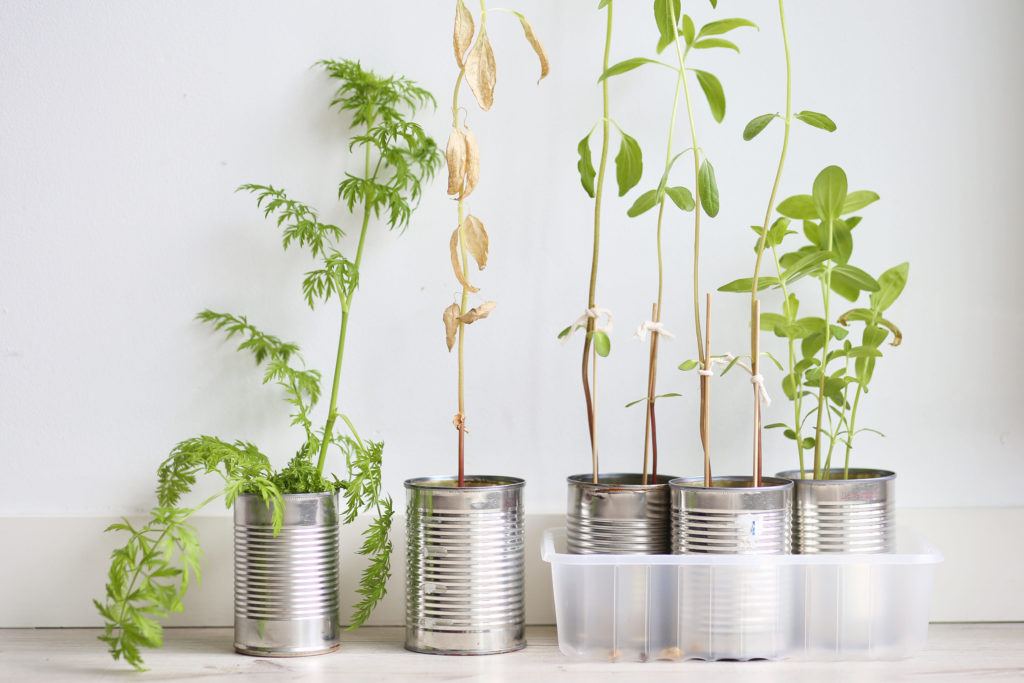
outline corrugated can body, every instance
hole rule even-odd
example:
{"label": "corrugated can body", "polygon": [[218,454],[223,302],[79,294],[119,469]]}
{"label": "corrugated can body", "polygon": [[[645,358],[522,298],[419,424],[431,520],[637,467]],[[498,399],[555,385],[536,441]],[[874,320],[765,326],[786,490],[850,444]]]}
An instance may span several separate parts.
{"label": "corrugated can body", "polygon": [[[678,622],[679,648],[687,656],[711,660],[773,658],[783,656],[791,647],[793,632],[785,626],[791,623],[791,585],[778,566],[767,565],[735,567],[686,567],[679,577],[680,603]],[[712,487],[703,487],[703,478],[677,479],[672,481],[672,550],[674,554],[789,555],[791,548],[791,515],[793,484],[790,480],[764,477],[760,487],[752,487],[752,477],[715,477]]]}
{"label": "corrugated can body", "polygon": [[886,470],[850,468],[846,479],[842,467],[829,470],[828,478],[816,479],[801,478],[799,470],[783,472],[777,476],[793,479],[795,487],[793,527],[794,552],[801,554],[828,553],[888,553],[893,547],[894,529],[895,473]]}
{"label": "corrugated can body", "polygon": [[568,477],[567,537],[569,553],[577,554],[668,554],[670,546],[669,533],[669,482],[673,477],[660,475],[656,478],[648,477],[648,483],[644,485],[642,474],[600,474],[598,483],[594,483],[592,475],[584,474]]}
{"label": "corrugated can body", "polygon": [[271,509],[256,495],[240,495],[234,506],[235,650],[244,654],[285,657],[322,654],[339,646],[339,532],[337,495],[332,493],[284,494],[284,523],[278,535],[272,534]]}
{"label": "corrugated can body", "polygon": [[676,554],[701,553],[746,554],[785,554],[791,551],[791,524],[793,483],[786,479],[762,477],[762,487],[751,487],[752,477],[715,477],[711,488],[704,487],[702,478],[675,479],[671,482],[672,510],[672,552]]}
{"label": "corrugated can body", "polygon": [[407,511],[406,648],[418,652],[441,654],[493,654],[521,649],[526,644],[524,634],[524,515],[522,497],[524,481],[518,478],[494,476],[465,476],[465,486],[460,488],[452,476],[406,480]]}

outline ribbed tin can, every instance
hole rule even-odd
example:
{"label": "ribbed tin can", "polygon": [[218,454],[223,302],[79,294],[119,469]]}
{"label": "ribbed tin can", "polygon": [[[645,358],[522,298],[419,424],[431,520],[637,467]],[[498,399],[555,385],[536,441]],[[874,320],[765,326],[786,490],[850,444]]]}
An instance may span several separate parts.
{"label": "ribbed tin can", "polygon": [[329,652],[339,646],[339,535],[337,495],[330,493],[284,494],[284,523],[279,533],[274,536],[270,508],[256,495],[240,495],[234,504],[234,572],[235,650],[240,653],[261,656],[281,657],[311,655]]}
{"label": "ribbed tin can", "polygon": [[848,469],[848,478],[843,479],[844,471],[841,467],[828,471],[829,478],[817,479],[801,478],[799,470],[781,472],[777,476],[792,479],[795,485],[793,525],[793,538],[794,552],[800,554],[827,553],[882,553],[892,550],[894,527],[895,473],[886,470],[855,468]]}
{"label": "ribbed tin can", "polygon": [[762,477],[762,487],[752,487],[752,477],[714,477],[712,487],[703,487],[703,478],[681,478],[670,481],[672,507],[671,538],[673,554],[706,553],[739,554],[788,554],[791,550],[791,518],[793,482],[787,479]]}
{"label": "ribbed tin can", "polygon": [[[757,564],[754,558],[749,566],[721,566],[687,567],[680,577],[679,647],[686,655],[710,660],[776,658],[788,651],[792,635],[788,628],[791,597],[779,566]],[[791,547],[791,514],[793,483],[789,480],[765,477],[760,488],[752,486],[752,477],[715,477],[712,487],[703,487],[703,478],[676,479],[670,483],[672,504],[672,553],[677,554],[731,554],[754,555],[789,554]]]}
{"label": "ribbed tin can", "polygon": [[673,477],[660,475],[655,479],[648,476],[648,483],[644,485],[642,475],[629,473],[600,474],[598,483],[594,483],[591,473],[568,476],[567,551],[574,554],[668,554],[670,549],[669,528],[669,482]]}
{"label": "ribbed tin can", "polygon": [[411,479],[405,482],[407,499],[406,649],[418,652],[437,654],[468,655],[494,654],[522,649],[526,644],[524,633],[524,517],[522,497],[524,480],[499,476],[466,476],[464,487],[458,487],[454,477],[435,477]]}

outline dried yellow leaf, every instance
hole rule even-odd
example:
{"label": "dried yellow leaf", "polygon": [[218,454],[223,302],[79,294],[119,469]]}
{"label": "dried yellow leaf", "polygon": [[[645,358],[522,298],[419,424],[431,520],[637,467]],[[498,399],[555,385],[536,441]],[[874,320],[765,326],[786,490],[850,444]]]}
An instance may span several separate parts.
{"label": "dried yellow leaf", "polygon": [[465,189],[463,197],[468,196],[475,188],[479,180],[480,166],[480,161],[479,150],[475,136],[472,131],[467,128],[464,133],[466,144],[466,178]]}
{"label": "dried yellow leaf", "polygon": [[458,237],[459,231],[457,228],[452,234],[450,241],[450,249],[452,265],[456,277],[462,286],[471,292],[478,292],[479,288],[472,286],[467,279],[464,274],[459,255],[459,239]]}
{"label": "dried yellow leaf", "polygon": [[452,195],[458,195],[463,189],[464,179],[466,174],[467,158],[467,148],[466,135],[459,128],[453,128],[447,143],[446,152],[446,158],[448,170],[448,185],[447,194]]}
{"label": "dried yellow leaf", "polygon": [[489,239],[482,222],[472,214],[466,217],[463,227],[463,232],[467,248],[477,263],[480,270],[486,268],[489,244]]}
{"label": "dried yellow leaf", "polygon": [[462,1],[458,0],[456,10],[456,14],[453,41],[453,45],[458,66],[461,68],[465,66],[464,57],[467,51],[470,46],[475,29],[474,22],[471,14]]}
{"label": "dried yellow leaf", "polygon": [[466,324],[470,324],[480,319],[487,317],[492,310],[496,307],[497,303],[492,301],[489,301],[477,307],[472,308],[463,315],[459,316],[457,320],[462,323]]}
{"label": "dried yellow leaf", "polygon": [[489,110],[493,104],[493,93],[496,81],[496,65],[493,52],[484,26],[481,26],[480,32],[465,64],[466,79],[480,107],[485,111]]}
{"label": "dried yellow leaf", "polygon": [[445,326],[446,336],[446,342],[448,350],[451,351],[453,347],[458,326],[458,321],[457,319],[461,312],[461,307],[457,303],[453,303],[445,309],[443,313],[443,321]]}
{"label": "dried yellow leaf", "polygon": [[549,62],[544,47],[537,38],[528,20],[523,15],[518,15],[525,34],[526,38],[536,53],[539,59],[541,68],[541,74],[537,82],[539,82],[549,74]]}
{"label": "dried yellow leaf", "polygon": [[453,419],[453,423],[457,430],[463,431],[469,433],[465,426],[466,416],[460,412],[455,415]]}

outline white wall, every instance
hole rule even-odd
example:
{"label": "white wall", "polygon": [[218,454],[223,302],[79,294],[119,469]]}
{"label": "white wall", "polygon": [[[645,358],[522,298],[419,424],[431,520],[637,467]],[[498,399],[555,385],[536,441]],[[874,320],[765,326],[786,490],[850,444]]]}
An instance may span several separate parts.
{"label": "white wall", "polygon": [[[0,517],[110,516],[144,512],[153,504],[154,469],[176,441],[199,433],[251,440],[282,465],[298,445],[277,390],[262,387],[253,364],[191,317],[205,307],[242,313],[271,332],[301,343],[309,365],[329,372],[339,322],[335,310],[308,311],[298,288],[309,262],[298,252],[281,254],[278,231],[235,187],[244,182],[272,183],[319,207],[326,218],[359,231],[333,197],[349,164],[343,119],[327,109],[332,84],[312,64],[320,58],[357,58],[380,73],[404,72],[434,92],[443,105],[424,124],[442,144],[448,132],[446,105],[456,73],[450,46],[452,12],[446,3],[260,2],[66,3],[13,0],[0,5],[0,348]],[[854,462],[898,469],[901,507],[1003,507],[1023,505],[1018,346],[1021,238],[1015,202],[1023,177],[1021,111],[1024,53],[1017,38],[1024,4],[994,2],[788,3],[797,108],[825,111],[840,124],[834,135],[797,125],[781,196],[807,191],[816,172],[832,162],[846,168],[853,189],[873,189],[882,196],[856,231],[855,261],[872,272],[909,259],[911,283],[892,312],[906,340],[882,361],[860,419],[889,435],[861,440]],[[538,67],[513,17],[494,13],[487,24],[499,60],[496,104],[487,114],[463,99],[483,153],[482,180],[470,204],[491,232],[491,263],[473,279],[500,306],[490,319],[469,328],[469,471],[524,476],[530,512],[559,513],[564,506],[564,476],[588,468],[589,453],[578,373],[579,340],[563,348],[554,336],[585,308],[592,209],[576,174],[576,144],[600,114],[599,72],[604,20],[593,2],[514,2],[529,16],[551,55],[552,75],[536,87]],[[402,237],[373,226],[350,331],[341,404],[367,437],[386,440],[386,486],[400,500],[403,478],[455,470],[455,356],[445,352],[440,314],[456,290],[446,250],[456,211],[436,181]],[[751,116],[783,108],[781,43],[772,4],[723,1],[716,15],[703,2],[687,6],[697,19],[749,15],[763,28],[736,33],[743,55],[718,51],[695,56],[721,77],[729,101],[725,124],[714,125],[702,101],[696,107],[702,145],[716,164],[724,206],[717,220],[706,221],[702,280],[710,288],[750,273],[752,224],[763,216],[782,130],[777,126],[748,144],[739,135]],[[642,413],[621,406],[644,393],[647,347],[629,339],[654,297],[654,212],[634,221],[624,215],[635,194],[607,200],[598,302],[617,314],[612,357],[601,365],[601,445],[606,471],[639,469],[643,435]],[[689,302],[691,218],[670,213],[665,246],[669,269],[664,321],[679,338],[662,346],[660,388],[686,394],[659,408],[663,471],[699,473],[695,378],[673,368],[695,354]],[[612,115],[644,146],[648,167],[641,190],[657,183],[673,86],[669,71],[650,67],[612,81]],[[738,375],[715,381],[713,438],[718,473],[747,470],[749,385]],[[612,61],[652,53],[656,37],[648,2],[618,2]],[[715,297],[714,350],[740,352],[746,347],[746,298],[722,294]],[[788,444],[772,432],[766,444],[766,472],[795,466]],[[787,403],[777,399],[765,419],[785,420]],[[782,400],[773,369],[769,388]]]}

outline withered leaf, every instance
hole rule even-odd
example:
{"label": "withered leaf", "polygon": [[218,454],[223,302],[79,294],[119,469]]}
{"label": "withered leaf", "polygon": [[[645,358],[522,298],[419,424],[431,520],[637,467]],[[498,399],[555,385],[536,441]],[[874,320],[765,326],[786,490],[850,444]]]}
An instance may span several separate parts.
{"label": "withered leaf", "polygon": [[493,104],[493,93],[496,81],[496,65],[492,48],[487,35],[486,28],[481,26],[480,32],[465,64],[465,72],[467,81],[482,110],[486,111],[490,109]]}
{"label": "withered leaf", "polygon": [[455,35],[452,39],[452,44],[455,49],[455,59],[459,64],[460,68],[465,67],[466,63],[463,58],[469,48],[469,44],[473,41],[473,33],[476,29],[473,25],[473,16],[466,7],[461,0],[455,5]]}
{"label": "withered leaf", "polygon": [[464,274],[459,255],[459,240],[458,235],[459,231],[457,228],[452,234],[450,241],[450,249],[452,265],[456,277],[462,286],[471,292],[478,292],[479,288],[472,286]]}
{"label": "withered leaf", "polygon": [[463,315],[459,316],[457,320],[462,323],[466,324],[470,324],[480,319],[487,317],[492,310],[496,307],[497,303],[492,301],[489,301],[477,307],[472,308]]}
{"label": "withered leaf", "polygon": [[458,0],[457,5],[453,40],[453,44],[456,60],[460,68],[465,66],[464,56],[470,46],[475,29],[474,22],[471,14],[462,1]]}
{"label": "withered leaf", "polygon": [[459,412],[455,414],[453,419],[453,423],[457,430],[463,431],[469,433],[465,426],[466,417],[463,413]]}
{"label": "withered leaf", "polygon": [[530,24],[524,15],[518,15],[525,34],[526,38],[536,53],[539,59],[541,68],[541,74],[537,82],[539,82],[549,74],[549,62],[544,47],[537,38]]}
{"label": "withered leaf", "polygon": [[475,188],[479,180],[480,166],[480,161],[479,150],[475,136],[472,131],[467,128],[464,133],[466,144],[466,179],[464,197],[469,195]]}
{"label": "withered leaf", "polygon": [[443,313],[443,320],[445,327],[447,349],[451,351],[455,342],[455,338],[458,327],[458,323],[457,319],[461,312],[461,307],[457,303],[453,303],[445,309]]}
{"label": "withered leaf", "polygon": [[453,128],[447,143],[446,156],[448,171],[448,185],[447,194],[452,195],[457,195],[462,192],[467,163],[467,137],[459,128]]}
{"label": "withered leaf", "polygon": [[466,217],[463,227],[464,236],[468,250],[477,263],[480,270],[482,270],[486,267],[489,244],[489,239],[482,222],[476,216],[470,215]]}

